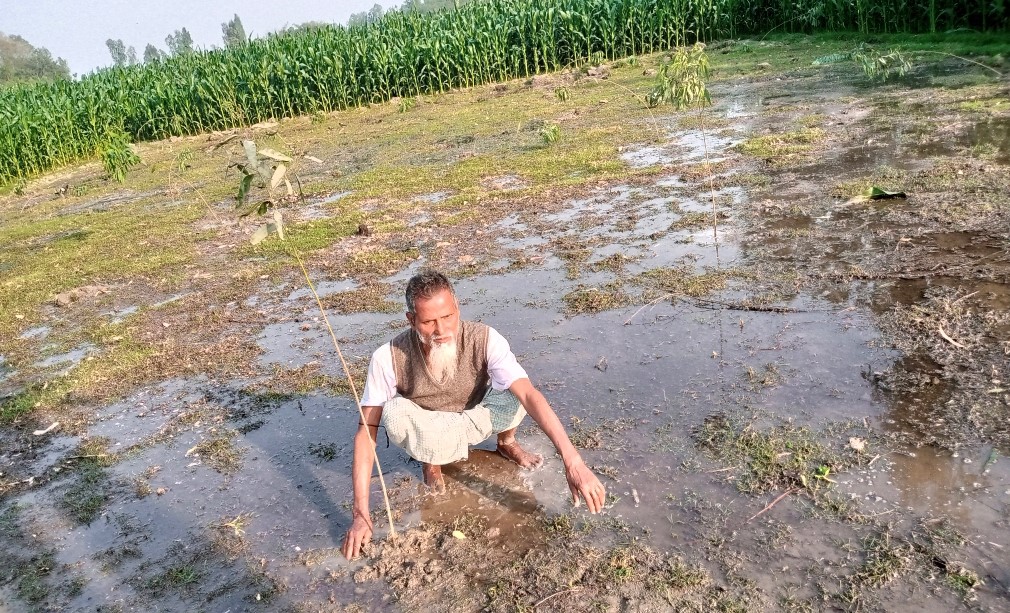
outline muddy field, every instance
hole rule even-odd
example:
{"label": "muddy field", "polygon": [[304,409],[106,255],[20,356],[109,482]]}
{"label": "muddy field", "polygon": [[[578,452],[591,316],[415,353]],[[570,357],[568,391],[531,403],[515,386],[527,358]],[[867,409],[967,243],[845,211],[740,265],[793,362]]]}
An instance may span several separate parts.
{"label": "muddy field", "polygon": [[[847,44],[795,39],[787,42],[712,45],[712,107],[702,111],[647,110],[643,103],[658,56],[463,92],[139,147],[143,163],[122,186],[106,181],[95,164],[33,181],[24,194],[2,196],[0,366],[0,611],[741,611],[1010,611],[1010,81],[972,63],[923,56],[902,80],[870,83],[854,64],[810,65]],[[547,458],[543,468],[524,472],[481,445],[468,460],[446,468],[448,493],[429,496],[420,484],[420,466],[379,438],[379,455],[391,493],[397,537],[391,538],[375,480],[372,500],[378,536],[363,559],[347,562],[338,551],[349,522],[351,441],[358,414],[317,307],[291,254],[303,256],[359,385],[371,350],[405,326],[400,299],[407,278],[423,266],[437,266],[455,277],[464,315],[501,330],[610,492],[605,512],[593,517],[571,504],[559,459],[534,423],[519,428],[524,441]],[[240,137],[296,156],[303,197],[283,201],[289,240],[247,244],[259,220],[238,220],[232,209]],[[856,197],[875,186],[905,197],[869,200]],[[560,141],[543,143],[537,131],[555,122]]]}

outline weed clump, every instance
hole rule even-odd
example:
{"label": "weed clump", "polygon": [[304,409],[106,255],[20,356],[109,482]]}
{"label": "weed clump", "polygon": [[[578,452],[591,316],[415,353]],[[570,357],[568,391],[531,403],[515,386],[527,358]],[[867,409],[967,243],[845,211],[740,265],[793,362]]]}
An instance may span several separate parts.
{"label": "weed clump", "polygon": [[763,431],[754,430],[749,424],[741,427],[734,425],[726,415],[716,414],[708,417],[694,433],[695,444],[712,458],[734,466],[737,489],[748,494],[758,494],[774,490],[796,489],[814,491],[820,483],[829,482],[831,473],[847,468],[856,460],[829,449],[817,441],[809,430],[789,425],[783,425]]}
{"label": "weed clump", "polygon": [[805,127],[794,131],[753,137],[746,140],[737,146],[740,151],[746,154],[764,159],[775,165],[784,165],[796,160],[799,156],[812,150],[814,146],[825,138],[824,130],[814,127]]}
{"label": "weed clump", "polygon": [[582,285],[564,295],[565,311],[567,315],[592,314],[624,307],[631,303],[631,298],[624,292],[620,283],[611,283],[598,287],[593,287]]}
{"label": "weed clump", "polygon": [[338,314],[369,313],[395,313],[400,311],[402,306],[400,303],[387,298],[390,292],[390,288],[382,284],[368,284],[358,289],[332,294],[320,299],[325,309],[331,310]]}
{"label": "weed clump", "polygon": [[631,282],[646,289],[644,298],[657,298],[662,295],[671,293],[672,297],[681,296],[687,296],[696,298],[708,295],[726,288],[731,277],[738,274],[727,270],[718,270],[696,274],[693,268],[686,266],[671,267],[651,269],[636,275]]}
{"label": "weed clump", "polygon": [[235,446],[234,439],[237,433],[230,430],[223,432],[215,432],[208,438],[201,441],[190,450],[189,454],[195,454],[215,470],[224,474],[235,474],[241,467],[241,458],[244,451]]}
{"label": "weed clump", "polygon": [[40,400],[41,396],[41,391],[34,388],[28,388],[14,395],[0,401],[0,424],[10,424],[15,422],[22,416],[27,414],[33,410]]}
{"label": "weed clump", "polygon": [[74,473],[75,480],[64,493],[61,504],[64,510],[79,524],[90,524],[98,517],[110,494],[110,486],[108,476],[105,469],[114,463],[116,457],[107,451],[108,440],[103,438],[95,438],[82,443],[70,459],[77,462]]}

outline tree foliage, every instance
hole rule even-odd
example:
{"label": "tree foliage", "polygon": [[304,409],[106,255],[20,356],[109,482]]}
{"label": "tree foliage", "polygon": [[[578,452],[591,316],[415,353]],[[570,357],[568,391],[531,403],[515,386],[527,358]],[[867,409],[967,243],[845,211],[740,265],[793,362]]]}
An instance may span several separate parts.
{"label": "tree foliage", "polygon": [[70,70],[65,60],[61,58],[54,58],[49,50],[44,48],[36,48],[23,38],[16,35],[10,36],[0,33],[0,83],[6,83],[22,81],[65,79],[70,78]]}
{"label": "tree foliage", "polygon": [[404,0],[400,10],[421,13],[432,13],[443,9],[450,10],[458,8],[468,3],[471,0]]}
{"label": "tree foliage", "polygon": [[222,23],[222,36],[225,48],[230,48],[240,46],[247,41],[246,34],[240,17],[235,13],[232,20]]}
{"label": "tree foliage", "polygon": [[184,26],[181,30],[177,30],[166,37],[165,42],[171,56],[180,56],[189,54],[194,51],[193,44],[193,40],[191,35]]}
{"label": "tree foliage", "polygon": [[368,11],[352,14],[348,21],[348,26],[360,26],[376,22],[381,19],[385,12],[382,6],[377,3]]}
{"label": "tree foliage", "polygon": [[135,48],[132,46],[127,47],[122,39],[107,39],[106,43],[115,66],[119,67],[133,65],[137,63],[137,56]]}
{"label": "tree foliage", "polygon": [[152,44],[148,43],[145,48],[143,58],[144,63],[151,63],[165,58],[167,54],[156,47]]}

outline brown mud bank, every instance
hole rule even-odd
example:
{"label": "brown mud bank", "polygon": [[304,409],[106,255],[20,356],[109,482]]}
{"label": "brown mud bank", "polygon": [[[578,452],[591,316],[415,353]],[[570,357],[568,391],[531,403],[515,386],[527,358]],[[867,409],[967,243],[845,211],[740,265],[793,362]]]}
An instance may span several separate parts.
{"label": "brown mud bank", "polygon": [[[440,266],[455,277],[464,315],[497,327],[565,422],[573,440],[609,488],[606,511],[594,517],[571,505],[558,458],[534,424],[520,432],[548,461],[537,471],[524,472],[481,446],[447,471],[448,493],[432,497],[421,490],[419,465],[378,440],[398,533],[393,539],[373,489],[377,538],[360,561],[346,562],[338,551],[349,520],[351,439],[357,415],[314,302],[289,262],[241,245],[244,232],[203,211],[190,222],[206,233],[176,282],[153,277],[83,292],[68,306],[49,304],[0,366],[6,386],[30,385],[13,399],[39,407],[19,414],[0,433],[0,608],[21,611],[352,611],[356,610],[637,611],[1007,610],[1010,606],[1010,235],[1010,111],[993,102],[1009,95],[1006,81],[988,80],[959,64],[920,65],[905,82],[870,86],[846,67],[806,68],[762,69],[711,83],[714,106],[700,114],[642,116],[638,137],[609,150],[586,180],[564,173],[564,190],[538,193],[539,175],[504,161],[478,172],[494,195],[473,215],[456,187],[426,186],[397,205],[355,200],[354,189],[312,196],[290,238],[302,246],[359,383],[370,351],[405,325],[397,303],[407,277],[424,265]],[[506,148],[476,128],[472,134],[441,135],[424,155],[450,167]],[[523,93],[490,88],[473,103],[490,117]],[[344,173],[365,172],[377,150],[345,150],[337,163]],[[330,237],[319,228],[360,222],[374,229],[370,236]],[[862,201],[852,198],[872,186],[906,193],[906,198]],[[56,408],[46,405],[52,386],[78,384]],[[120,347],[110,371],[87,370],[110,354]],[[117,401],[93,401],[105,389],[124,390]],[[571,82],[574,99],[599,84]],[[32,368],[54,382],[21,379]],[[323,167],[305,182],[331,180]],[[80,239],[54,233],[48,245]],[[568,119],[591,111],[576,104]],[[549,100],[556,83],[540,84]]]}

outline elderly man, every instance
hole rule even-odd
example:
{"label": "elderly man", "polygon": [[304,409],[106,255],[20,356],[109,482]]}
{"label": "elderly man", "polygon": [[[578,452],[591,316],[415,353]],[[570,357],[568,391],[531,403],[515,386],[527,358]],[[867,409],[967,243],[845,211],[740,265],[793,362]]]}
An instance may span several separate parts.
{"label": "elderly man", "polygon": [[497,453],[527,469],[539,467],[544,459],[523,449],[515,437],[516,429],[527,412],[548,436],[562,458],[574,503],[584,499],[590,512],[599,513],[605,498],[605,488],[585,464],[544,396],[534,387],[500,333],[482,323],[461,321],[458,304],[450,281],[441,273],[426,270],[410,279],[406,291],[406,316],[411,328],[375,351],[370,362],[362,403],[364,421],[355,435],[352,467],[353,499],[352,523],[344,540],[343,553],[349,559],[356,557],[373,532],[369,511],[369,485],[373,462],[374,442],[379,425],[385,428],[388,438],[421,463],[424,483],[435,491],[445,491],[440,466],[468,457],[468,447],[497,434]]}

